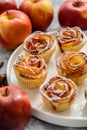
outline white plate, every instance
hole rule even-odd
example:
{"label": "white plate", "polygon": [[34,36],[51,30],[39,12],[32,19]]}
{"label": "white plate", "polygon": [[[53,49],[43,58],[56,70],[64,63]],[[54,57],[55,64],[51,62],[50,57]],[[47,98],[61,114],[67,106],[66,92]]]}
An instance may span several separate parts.
{"label": "white plate", "polygon": [[[16,59],[18,55],[22,55],[23,53],[23,45],[20,45],[13,53],[10,58],[8,62],[7,69],[7,78],[9,85],[14,85],[22,88],[26,91],[29,96],[32,106],[33,110],[33,116],[37,117],[37,118],[50,123],[63,126],[76,127],[87,127],[87,111],[85,103],[87,102],[85,102],[84,93],[84,86],[80,86],[79,89],[78,95],[75,101],[71,107],[70,108],[70,109],[64,112],[58,112],[60,113],[54,112],[46,108],[42,100],[42,98],[40,94],[38,89],[25,89],[22,85],[21,87],[17,80],[15,76],[14,70],[13,69],[13,65],[16,60]],[[46,83],[49,78],[54,76],[57,75],[56,67],[55,62],[56,64],[55,59],[58,54],[59,50],[57,50],[53,55],[50,60],[48,64],[48,76],[46,81]],[[55,32],[50,32],[51,34],[55,36]],[[83,46],[85,47],[81,50],[85,50],[83,51],[87,50],[84,48],[87,46]]]}

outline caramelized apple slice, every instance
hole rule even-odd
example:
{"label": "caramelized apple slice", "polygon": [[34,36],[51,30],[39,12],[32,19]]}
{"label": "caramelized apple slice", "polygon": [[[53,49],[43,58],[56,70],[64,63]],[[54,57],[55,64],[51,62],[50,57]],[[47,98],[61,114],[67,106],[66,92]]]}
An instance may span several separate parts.
{"label": "caramelized apple slice", "polygon": [[48,106],[51,106],[54,110],[61,111],[68,109],[74,100],[76,96],[77,92],[77,87],[72,80],[62,77],[58,76],[54,76],[56,77],[51,78],[47,84],[46,85],[42,85],[40,88],[40,92],[44,101],[50,105]]}
{"label": "caramelized apple slice", "polygon": [[14,69],[21,75],[27,77],[25,76],[32,78],[40,78],[43,74],[47,73],[46,68],[47,70],[47,66],[44,61],[44,60],[41,56],[35,55],[31,55],[29,56],[21,56],[18,60],[14,65]]}

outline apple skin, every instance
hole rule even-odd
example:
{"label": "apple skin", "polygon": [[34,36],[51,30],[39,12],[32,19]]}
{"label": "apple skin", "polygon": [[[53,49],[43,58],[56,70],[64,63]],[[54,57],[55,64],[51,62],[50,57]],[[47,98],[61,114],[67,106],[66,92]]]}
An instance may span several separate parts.
{"label": "apple skin", "polygon": [[0,130],[23,130],[23,129],[27,123],[28,123],[31,118],[32,114],[32,109],[31,104],[29,100],[29,98],[26,92],[22,89],[15,86],[5,86],[1,88],[0,89]]}
{"label": "apple skin", "polygon": [[83,30],[87,30],[87,0],[66,0],[60,7],[58,13],[58,19],[61,26],[70,26],[71,27],[78,26]]}
{"label": "apple skin", "polygon": [[17,10],[10,10],[6,11],[0,15],[0,44],[5,48],[8,50],[13,50],[19,46],[24,40],[32,31],[32,26],[31,22],[29,18],[26,14],[21,11]]}
{"label": "apple skin", "polygon": [[17,9],[17,5],[15,0],[0,0],[0,14],[7,10],[13,9]]}
{"label": "apple skin", "polygon": [[54,9],[51,2],[48,0],[33,0],[35,1],[31,0],[22,0],[22,1],[19,6],[19,10],[20,10],[27,14],[29,17],[32,23],[33,31],[39,30],[42,31],[46,30],[51,23],[53,19],[54,13]]}

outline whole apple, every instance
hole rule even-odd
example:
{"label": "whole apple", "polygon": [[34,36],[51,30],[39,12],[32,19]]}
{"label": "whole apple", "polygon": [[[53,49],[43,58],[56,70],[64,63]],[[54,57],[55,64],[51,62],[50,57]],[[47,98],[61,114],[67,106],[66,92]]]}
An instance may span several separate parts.
{"label": "whole apple", "polygon": [[71,27],[78,26],[83,30],[87,30],[87,0],[66,0],[60,7],[58,13],[58,19],[61,26],[70,26]]}
{"label": "whole apple", "polygon": [[23,129],[27,123],[28,123],[31,118],[32,114],[32,108],[30,103],[29,98],[25,91],[22,89],[15,86],[6,86],[1,88],[0,89],[0,130],[23,130]]}
{"label": "whole apple", "polygon": [[49,1],[51,0],[22,0],[22,1],[19,6],[19,10],[20,10],[26,13],[29,17],[32,23],[33,31],[40,30],[40,31],[44,31],[46,28],[47,30],[47,28],[51,23],[53,19],[54,13],[54,9],[51,2]]}
{"label": "whole apple", "polygon": [[7,10],[13,9],[17,9],[16,1],[14,0],[0,0],[0,14]]}
{"label": "whole apple", "polygon": [[24,40],[32,31],[32,26],[31,22],[29,18],[26,14],[21,11],[17,10],[10,10],[6,11],[0,15],[0,44],[5,48],[8,50],[13,50],[21,44]]}

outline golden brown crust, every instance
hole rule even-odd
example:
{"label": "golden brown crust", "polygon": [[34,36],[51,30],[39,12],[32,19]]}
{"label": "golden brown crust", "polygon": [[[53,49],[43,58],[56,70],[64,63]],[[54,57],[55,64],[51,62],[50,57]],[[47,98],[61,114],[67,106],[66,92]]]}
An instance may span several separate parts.
{"label": "golden brown crust", "polygon": [[76,96],[77,92],[77,87],[72,80],[59,76],[54,76],[56,77],[51,78],[47,84],[46,85],[42,85],[40,88],[40,92],[42,96],[43,100],[46,104],[46,105],[54,110],[59,111],[63,111],[67,109],[68,109],[74,100]]}

